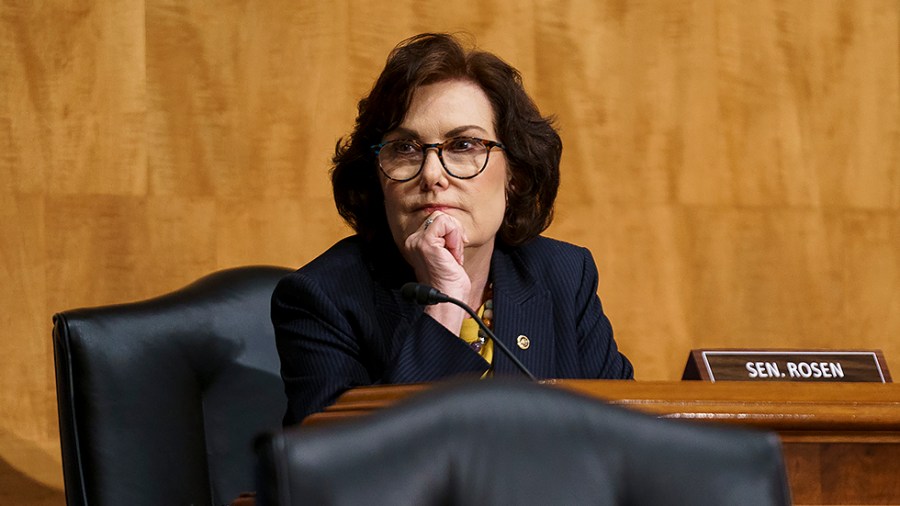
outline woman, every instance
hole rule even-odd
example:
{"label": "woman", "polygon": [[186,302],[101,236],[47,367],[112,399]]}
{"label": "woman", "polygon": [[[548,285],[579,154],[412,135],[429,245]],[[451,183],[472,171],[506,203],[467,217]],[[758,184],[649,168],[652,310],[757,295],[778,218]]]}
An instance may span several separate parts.
{"label": "woman", "polygon": [[285,424],[293,424],[331,404],[344,390],[361,385],[434,381],[459,375],[520,374],[508,357],[494,353],[494,346],[462,309],[449,303],[422,307],[401,297],[400,287],[409,281],[421,282],[478,309],[498,337],[538,378],[633,378],[632,364],[618,351],[597,294],[598,274],[589,250],[538,236],[550,223],[559,181],[560,137],[524,91],[518,71],[490,53],[466,50],[450,35],[425,33],[402,42],[391,54],[371,93],[359,103],[359,112],[352,136],[337,146],[332,173],[333,190],[339,213],[357,231],[281,282],[273,295],[272,313],[288,401]]}

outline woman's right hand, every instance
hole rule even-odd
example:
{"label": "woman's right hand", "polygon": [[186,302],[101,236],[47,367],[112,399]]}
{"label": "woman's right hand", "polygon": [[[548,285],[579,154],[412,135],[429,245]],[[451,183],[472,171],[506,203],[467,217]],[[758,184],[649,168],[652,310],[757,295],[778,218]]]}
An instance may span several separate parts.
{"label": "woman's right hand", "polygon": [[[464,301],[468,299],[471,286],[471,282],[464,268],[464,250],[468,240],[462,226],[453,216],[436,210],[424,220],[423,224],[405,240],[403,256],[413,268],[418,282],[431,286],[449,296]],[[458,334],[465,312],[455,306],[448,304],[440,304],[426,307],[426,312],[436,319],[451,331]]]}

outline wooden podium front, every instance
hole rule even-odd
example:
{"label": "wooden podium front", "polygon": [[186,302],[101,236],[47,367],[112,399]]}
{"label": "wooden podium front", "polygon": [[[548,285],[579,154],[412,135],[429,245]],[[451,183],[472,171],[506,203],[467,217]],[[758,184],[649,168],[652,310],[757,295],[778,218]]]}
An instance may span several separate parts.
{"label": "wooden podium front", "polygon": [[[618,405],[666,418],[737,425],[775,431],[781,438],[794,504],[900,504],[900,384],[846,383],[649,382],[631,381],[549,380],[540,383],[577,392]],[[307,419],[305,424],[320,424],[366,415],[428,389],[430,384],[362,387],[348,391],[330,408]]]}

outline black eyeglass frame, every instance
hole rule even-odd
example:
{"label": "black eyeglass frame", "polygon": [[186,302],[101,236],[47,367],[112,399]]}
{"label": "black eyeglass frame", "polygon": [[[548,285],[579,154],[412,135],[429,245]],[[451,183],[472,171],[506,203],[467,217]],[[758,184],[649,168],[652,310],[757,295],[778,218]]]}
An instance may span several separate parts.
{"label": "black eyeglass frame", "polygon": [[[374,153],[378,162],[379,169],[387,178],[397,182],[406,182],[414,179],[422,172],[427,156],[427,149],[437,149],[438,158],[445,172],[452,177],[463,180],[471,179],[479,175],[484,171],[489,161],[491,150],[496,147],[504,150],[507,148],[502,143],[495,141],[474,137],[461,136],[452,138],[439,143],[426,143],[424,144],[412,139],[397,139],[370,146]],[[469,176],[460,176],[453,173],[447,166],[443,158],[443,151],[444,145],[458,140],[467,140],[479,142],[487,148],[484,164],[476,173]],[[404,142],[420,146],[422,154],[422,163],[416,172],[408,178],[402,179],[392,178],[381,165],[379,154],[384,147],[399,142]]]}

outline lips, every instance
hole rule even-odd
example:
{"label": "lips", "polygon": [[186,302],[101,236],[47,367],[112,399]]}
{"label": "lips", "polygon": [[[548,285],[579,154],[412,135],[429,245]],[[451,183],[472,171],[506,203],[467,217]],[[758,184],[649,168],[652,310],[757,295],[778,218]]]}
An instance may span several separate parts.
{"label": "lips", "polygon": [[417,212],[422,212],[429,215],[437,211],[445,212],[451,209],[455,209],[455,207],[447,204],[425,204],[427,205],[418,206],[413,209]]}

